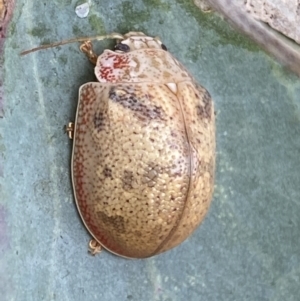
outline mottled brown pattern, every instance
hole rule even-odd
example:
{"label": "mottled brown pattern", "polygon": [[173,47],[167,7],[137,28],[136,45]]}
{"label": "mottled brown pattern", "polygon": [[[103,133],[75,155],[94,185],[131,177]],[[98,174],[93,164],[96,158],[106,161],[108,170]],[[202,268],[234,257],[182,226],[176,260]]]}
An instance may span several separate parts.
{"label": "mottled brown pattern", "polygon": [[[206,214],[211,202],[213,190],[215,163],[215,138],[214,117],[214,113],[213,104],[211,99],[204,88],[199,85],[195,86],[192,82],[183,82],[178,84],[178,92],[177,96],[182,108],[187,135],[190,147],[190,156],[191,180],[187,198],[184,209],[176,227],[168,238],[160,248],[156,252],[163,252],[178,245],[183,239],[183,237],[188,237],[198,226]],[[209,111],[211,115],[204,118],[199,118],[195,109],[200,103],[212,107]],[[200,96],[198,98],[194,97],[195,93]]]}
{"label": "mottled brown pattern", "polygon": [[94,120],[93,118],[94,123],[94,127],[99,131],[100,131],[104,128],[105,116],[105,112],[96,112],[94,115]]}
{"label": "mottled brown pattern", "polygon": [[[163,112],[161,107],[157,105],[152,105],[151,100],[152,95],[147,92],[142,90],[137,88],[139,87],[134,88],[130,86],[125,86],[122,88],[116,88],[116,86],[112,86],[109,92],[109,99],[116,102],[121,104],[125,108],[130,110],[134,112],[136,116],[140,116],[141,118],[154,119],[163,119]],[[150,100],[146,106],[145,101]]]}
{"label": "mottled brown pattern", "polygon": [[133,189],[133,188],[132,184],[134,179],[133,177],[133,173],[132,171],[124,170],[122,181],[123,183],[123,188],[124,190],[128,190]]}
{"label": "mottled brown pattern", "polygon": [[[103,224],[103,227],[113,228],[116,232],[125,233],[124,218],[121,216],[109,216],[107,215],[103,212],[100,211],[96,213],[98,217],[100,221],[101,220]],[[114,209],[115,208],[111,209],[114,210]]]}
{"label": "mottled brown pattern", "polygon": [[212,115],[212,100],[210,94],[209,95],[208,91],[200,91],[204,93],[195,93],[195,98],[199,100],[199,101],[196,105],[195,109],[199,118],[206,118],[210,119]]}
{"label": "mottled brown pattern", "polygon": [[[203,87],[196,85],[183,67],[166,51],[151,52],[146,48],[143,57],[139,51],[130,54],[139,62],[140,70],[146,70],[148,78],[161,78],[161,82],[144,82],[144,73],[140,71],[143,81],[128,84],[124,78],[120,83],[101,82],[84,84],[80,90],[79,101],[75,126],[72,162],[72,175],[76,201],[81,216],[86,226],[95,239],[110,251],[121,256],[133,258],[144,258],[158,254],[178,245],[192,233],[203,219],[208,209],[212,197],[215,159],[215,132],[213,106],[210,96]],[[163,64],[162,73],[179,68],[183,73],[173,74],[172,81],[159,73],[159,62]],[[203,107],[203,113],[198,116],[197,106]],[[147,62],[152,61],[152,66],[145,65],[144,56]],[[150,54],[157,57],[151,60],[146,57]],[[125,78],[130,72],[130,68],[124,74]]]}
{"label": "mottled brown pattern", "polygon": [[103,175],[106,177],[112,178],[112,170],[106,166],[107,167],[104,167],[103,171]]}

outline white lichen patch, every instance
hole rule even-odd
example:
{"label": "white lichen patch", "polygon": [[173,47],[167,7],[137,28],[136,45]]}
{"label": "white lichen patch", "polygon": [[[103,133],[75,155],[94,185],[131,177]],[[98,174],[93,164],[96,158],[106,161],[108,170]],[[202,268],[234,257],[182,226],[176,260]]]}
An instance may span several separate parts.
{"label": "white lichen patch", "polygon": [[90,3],[84,3],[82,4],[77,6],[75,10],[76,15],[80,18],[84,18],[88,16],[90,7],[89,4]]}

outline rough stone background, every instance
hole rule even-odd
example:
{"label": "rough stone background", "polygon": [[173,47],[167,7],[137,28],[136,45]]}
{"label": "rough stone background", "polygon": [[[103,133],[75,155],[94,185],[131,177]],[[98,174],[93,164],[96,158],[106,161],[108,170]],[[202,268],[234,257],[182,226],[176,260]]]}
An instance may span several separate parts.
{"label": "rough stone background", "polygon": [[[4,116],[0,120],[0,282],[1,300],[88,300],[137,300],[179,301],[184,300],[259,300],[286,301],[299,300],[300,258],[300,79],[287,71],[250,41],[239,34],[217,16],[201,13],[191,0],[92,1],[89,16],[82,20],[75,15],[75,7],[82,2],[62,0],[44,1],[20,0],[16,2],[12,20],[7,31],[3,57],[3,85]],[[87,244],[90,237],[82,224],[75,208],[70,179],[70,160],[71,144],[64,132],[63,125],[74,118],[79,85],[94,79],[92,67],[75,44],[34,53],[24,57],[19,56],[20,51],[44,43],[76,36],[101,34],[114,31],[125,32],[131,30],[140,30],[152,35],[159,35],[170,50],[211,93],[215,101],[217,117],[217,163],[215,196],[208,215],[201,227],[185,242],[177,248],[159,256],[144,260],[126,260],[104,252],[95,258],[87,254]],[[113,43],[98,43],[99,52]]]}
{"label": "rough stone background", "polygon": [[[290,38],[300,44],[300,0],[248,0],[242,1],[236,0],[232,0],[230,5],[232,10],[238,8],[250,14],[253,18],[266,23],[275,30]],[[210,11],[213,6],[211,5],[220,3],[223,0],[194,0],[195,5],[204,11]]]}
{"label": "rough stone background", "polygon": [[246,9],[253,17],[266,23],[276,30],[294,40],[300,45],[300,0],[247,0],[245,4]]}
{"label": "rough stone background", "polygon": [[[277,11],[272,4],[272,11],[276,12],[270,26],[257,17],[256,13],[265,13],[265,8],[269,9],[266,4],[266,1],[259,1],[227,0],[194,0],[195,5],[201,9],[207,10],[207,4],[229,22],[240,32],[248,36],[285,66],[287,67],[300,77],[300,45],[286,36],[283,32],[297,34],[299,30],[296,22],[290,29],[283,21],[283,19],[286,23],[291,16],[297,20],[299,15],[299,7],[292,6],[296,11],[286,12],[287,8],[291,9],[291,5],[286,5],[284,10]],[[247,11],[246,5],[255,2],[255,10],[251,9]],[[284,8],[284,3],[280,2],[280,0],[276,0],[276,5]],[[275,27],[281,31],[279,31],[271,27],[271,26]]]}

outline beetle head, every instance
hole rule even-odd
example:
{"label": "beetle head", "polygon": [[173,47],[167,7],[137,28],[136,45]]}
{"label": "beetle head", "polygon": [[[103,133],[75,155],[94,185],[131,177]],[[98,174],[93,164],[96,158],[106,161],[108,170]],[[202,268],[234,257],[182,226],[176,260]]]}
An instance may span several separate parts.
{"label": "beetle head", "polygon": [[115,47],[115,50],[121,52],[127,52],[136,50],[141,49],[149,48],[158,49],[162,49],[167,50],[165,45],[163,44],[162,43],[158,37],[154,37],[146,36],[144,33],[140,32],[129,32],[123,36],[123,39],[119,39],[118,42]]}

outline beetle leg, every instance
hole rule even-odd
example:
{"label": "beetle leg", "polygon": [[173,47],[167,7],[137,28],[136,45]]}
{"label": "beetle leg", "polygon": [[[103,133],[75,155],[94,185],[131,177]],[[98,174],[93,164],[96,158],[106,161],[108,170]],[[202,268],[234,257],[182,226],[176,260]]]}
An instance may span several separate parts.
{"label": "beetle leg", "polygon": [[102,247],[101,246],[96,240],[92,239],[91,241],[90,239],[89,246],[89,252],[93,255],[95,255],[101,252],[102,251]]}
{"label": "beetle leg", "polygon": [[96,65],[98,56],[95,53],[93,49],[91,41],[85,41],[85,42],[81,44],[80,49],[88,58],[91,63],[95,65]]}
{"label": "beetle leg", "polygon": [[69,139],[73,139],[74,129],[74,124],[73,122],[69,122],[65,129],[67,134],[68,134]]}

